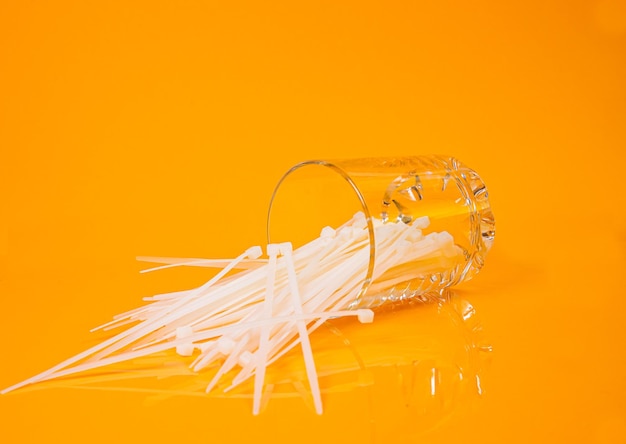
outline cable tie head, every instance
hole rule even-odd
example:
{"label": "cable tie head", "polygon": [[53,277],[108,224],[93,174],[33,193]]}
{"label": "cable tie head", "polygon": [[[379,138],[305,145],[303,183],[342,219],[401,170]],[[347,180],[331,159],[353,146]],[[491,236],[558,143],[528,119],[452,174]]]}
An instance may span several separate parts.
{"label": "cable tie head", "polygon": [[194,350],[194,345],[191,343],[187,344],[183,344],[176,346],[176,353],[181,356],[187,357],[192,355]]}
{"label": "cable tie head", "polygon": [[411,225],[416,228],[420,229],[424,229],[428,227],[430,224],[430,220],[428,216],[421,216],[423,217],[416,218]]}
{"label": "cable tie head", "polygon": [[262,248],[259,246],[255,246],[248,248],[246,251],[246,256],[250,259],[258,259],[262,254]]}
{"label": "cable tie head", "polygon": [[284,255],[293,251],[293,246],[291,242],[286,242],[278,244],[280,252]]}
{"label": "cable tie head", "polygon": [[268,257],[277,256],[280,252],[279,244],[268,244],[266,247],[266,249]]}
{"label": "cable tie head", "polygon": [[410,241],[411,242],[416,242],[422,240],[424,236],[423,235],[421,229],[417,228],[413,228],[415,229],[410,230],[407,236],[406,235],[406,240]]}
{"label": "cable tie head", "polygon": [[329,226],[326,226],[321,230],[320,237],[325,238],[334,238],[336,234],[336,230]]}
{"label": "cable tie head", "polygon": [[238,363],[241,367],[245,367],[249,365],[252,360],[254,356],[250,351],[246,350],[245,350],[239,355],[238,359]]}
{"label": "cable tie head", "polygon": [[[176,353],[182,356],[191,356],[193,353],[195,347],[194,347],[193,343],[189,343],[185,344],[181,344],[176,347]],[[181,326],[176,328],[176,339],[180,339],[188,337],[193,334],[193,329],[190,325]]]}
{"label": "cable tie head", "polygon": [[357,211],[359,212],[355,213],[352,219],[351,224],[354,228],[362,229],[366,227],[367,225],[367,220],[364,213],[361,211]]}
{"label": "cable tie head", "polygon": [[374,318],[374,312],[370,309],[358,309],[357,312],[357,319],[362,323],[369,323],[373,322]]}
{"label": "cable tie head", "polygon": [[220,353],[224,354],[224,355],[228,354],[232,351],[236,344],[235,341],[228,337],[224,336],[220,337],[217,342],[217,347]]}
{"label": "cable tie head", "polygon": [[193,333],[193,328],[188,325],[184,325],[186,326],[181,326],[176,328],[176,338],[179,339],[191,336]]}

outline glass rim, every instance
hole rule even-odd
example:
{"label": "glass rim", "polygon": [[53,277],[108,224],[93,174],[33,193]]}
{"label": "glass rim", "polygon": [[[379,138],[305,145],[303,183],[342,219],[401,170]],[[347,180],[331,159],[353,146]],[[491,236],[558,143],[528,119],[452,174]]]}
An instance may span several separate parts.
{"label": "glass rim", "polygon": [[360,290],[352,306],[357,306],[369,288],[372,282],[375,266],[376,247],[374,226],[372,220],[370,211],[365,199],[359,188],[350,175],[335,162],[323,160],[308,160],[297,163],[284,173],[277,183],[272,193],[267,213],[266,228],[266,236],[268,245],[272,243],[270,234],[271,226],[272,210],[276,196],[285,180],[298,170],[306,167],[315,166],[319,166],[327,168],[336,173],[347,182],[350,186],[358,200],[365,217],[367,226],[369,246],[369,254],[368,267]]}

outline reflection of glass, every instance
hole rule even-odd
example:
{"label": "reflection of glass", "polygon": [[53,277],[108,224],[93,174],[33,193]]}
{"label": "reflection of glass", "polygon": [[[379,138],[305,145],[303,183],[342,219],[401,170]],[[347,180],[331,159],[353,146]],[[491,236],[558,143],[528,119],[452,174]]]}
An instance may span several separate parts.
{"label": "reflection of glass", "polygon": [[[322,329],[312,337],[317,365],[319,370],[321,387],[326,396],[352,396],[359,400],[367,399],[367,403],[360,405],[358,401],[350,404],[362,410],[363,424],[371,424],[372,432],[385,443],[384,436],[414,435],[424,433],[441,424],[482,395],[485,365],[490,356],[491,346],[484,336],[481,324],[472,305],[447,289],[442,294],[429,292],[400,304],[392,304],[378,310],[374,323],[364,326],[345,319],[329,321],[326,329]],[[307,382],[298,354],[290,354],[273,369],[267,380],[274,383],[274,391],[278,393],[297,392],[293,386],[293,381]],[[297,396],[310,396],[301,392]]]}
{"label": "reflection of glass", "polygon": [[[359,410],[365,424],[371,424],[373,434],[394,433],[413,434],[422,433],[437,426],[467,405],[482,392],[484,365],[491,349],[483,334],[481,325],[471,304],[448,290],[441,294],[431,292],[402,303],[387,306],[378,310],[374,324],[362,325],[346,318],[329,321],[311,336],[320,385],[325,400],[343,397],[356,400],[350,404]],[[231,391],[223,392],[234,374],[226,376],[222,385],[208,395],[204,391],[217,368],[197,374],[188,369],[188,361],[173,353],[164,353],[112,366],[69,379],[49,381],[23,390],[29,390],[53,387],[73,387],[146,392],[153,395],[152,401],[174,396],[198,396],[210,398],[252,398],[254,383],[250,380]],[[293,350],[267,369],[264,403],[271,399],[280,408],[280,397],[302,397],[310,405],[310,395],[301,353]]]}
{"label": "reflection of glass", "polygon": [[[298,164],[285,174],[275,189],[268,214],[268,240],[272,242],[291,241],[297,246],[318,236],[320,227],[328,225],[335,227],[347,222],[357,210],[365,213],[368,222],[370,261],[358,302],[360,306],[375,306],[387,301],[403,300],[425,292],[444,288],[470,278],[482,267],[495,235],[495,224],[488,198],[486,186],[477,173],[454,158],[442,156],[420,156],[397,158],[378,158],[335,161],[309,161]],[[428,255],[393,267],[374,279],[377,261],[384,252],[377,251],[374,226],[376,222],[409,224],[426,215],[431,222],[423,233],[447,232],[453,237],[456,249],[437,255]]]}

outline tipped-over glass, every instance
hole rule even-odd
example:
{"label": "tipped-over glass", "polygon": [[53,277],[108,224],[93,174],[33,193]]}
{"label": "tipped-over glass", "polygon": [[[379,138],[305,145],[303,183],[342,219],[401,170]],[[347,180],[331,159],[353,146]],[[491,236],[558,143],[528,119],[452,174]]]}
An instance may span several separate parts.
{"label": "tipped-over glass", "polygon": [[[279,181],[274,191],[269,208],[267,234],[270,243],[291,241],[296,248],[318,237],[323,227],[329,226],[334,228],[361,223],[368,233],[369,264],[363,272],[362,287],[352,307],[374,307],[389,301],[399,301],[418,296],[426,292],[445,288],[471,278],[481,269],[495,236],[495,224],[485,184],[476,172],[453,157],[438,155],[390,158],[371,158],[331,161],[315,160],[300,163],[291,168]],[[415,231],[400,230],[407,226],[415,227]]]}

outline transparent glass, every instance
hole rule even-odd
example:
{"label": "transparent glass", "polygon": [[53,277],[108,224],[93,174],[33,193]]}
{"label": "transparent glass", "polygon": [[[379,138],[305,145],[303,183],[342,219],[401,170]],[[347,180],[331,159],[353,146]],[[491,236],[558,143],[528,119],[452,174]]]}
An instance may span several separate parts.
{"label": "transparent glass", "polygon": [[[398,301],[415,297],[428,291],[439,290],[469,279],[481,269],[495,236],[495,223],[485,184],[477,173],[453,157],[437,155],[411,157],[350,159],[333,161],[313,160],[297,164],[284,174],[275,188],[268,211],[267,234],[269,243],[290,241],[297,247],[319,236],[324,226],[338,227],[350,220],[356,212],[362,212],[366,217],[370,252],[367,270],[363,274],[362,287],[353,307],[374,307],[390,301]],[[424,216],[428,217],[430,223],[422,231],[424,235],[445,232],[452,236],[455,248],[453,253],[410,260],[381,273],[376,273],[377,261],[383,254],[376,239],[376,227],[388,224],[411,224]]]}

